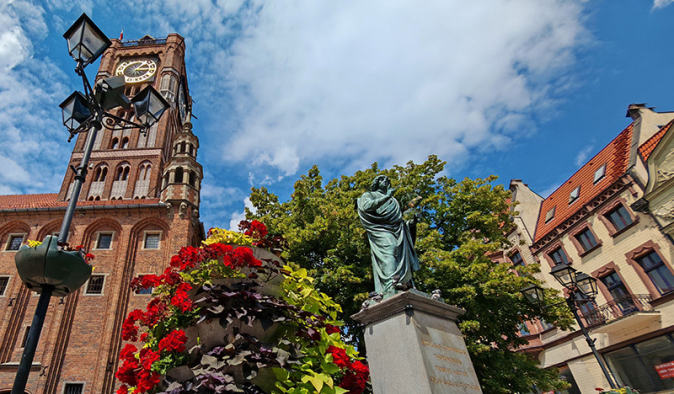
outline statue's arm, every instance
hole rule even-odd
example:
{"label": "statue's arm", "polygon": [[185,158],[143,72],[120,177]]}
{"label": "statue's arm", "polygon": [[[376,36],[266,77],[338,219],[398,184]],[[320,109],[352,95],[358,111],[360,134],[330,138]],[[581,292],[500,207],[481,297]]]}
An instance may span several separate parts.
{"label": "statue's arm", "polygon": [[368,198],[361,197],[359,201],[359,205],[361,210],[366,211],[370,211],[375,210],[391,199],[393,197],[390,195],[384,195],[380,197],[374,197],[368,196]]}

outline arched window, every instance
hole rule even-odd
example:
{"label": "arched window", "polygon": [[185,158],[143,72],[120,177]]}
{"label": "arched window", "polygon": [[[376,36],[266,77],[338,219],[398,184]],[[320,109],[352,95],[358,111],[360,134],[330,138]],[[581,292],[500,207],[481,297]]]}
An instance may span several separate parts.
{"label": "arched window", "polygon": [[96,169],[94,177],[94,182],[102,182],[106,180],[108,170],[107,166],[103,165],[101,165]]}
{"label": "arched window", "polygon": [[183,168],[181,167],[177,167],[175,171],[175,175],[174,182],[177,183],[182,183],[183,181]]}
{"label": "arched window", "polygon": [[117,169],[115,177],[115,181],[126,181],[128,178],[128,174],[129,176],[130,169],[129,165],[125,163],[125,164],[119,166]]}
{"label": "arched window", "polygon": [[110,149],[117,149],[119,142],[118,138],[114,137],[111,142]]}
{"label": "arched window", "polygon": [[180,152],[183,153],[186,151],[186,143],[184,142],[183,141],[180,145]]}
{"label": "arched window", "polygon": [[121,149],[127,149],[129,144],[129,139],[128,137],[124,137],[122,140],[122,144]]}
{"label": "arched window", "polygon": [[193,153],[193,144],[189,144],[188,148],[189,150],[189,154],[192,155]]}
{"label": "arched window", "polygon": [[195,187],[196,177],[196,175],[194,171],[190,171],[189,174],[189,182],[190,186]]}
{"label": "arched window", "polygon": [[149,163],[142,163],[139,167],[138,176],[137,180],[138,179],[139,181],[148,180],[150,179],[151,171],[151,164]]}
{"label": "arched window", "polygon": [[100,201],[100,196],[97,196],[93,199],[96,201]]}

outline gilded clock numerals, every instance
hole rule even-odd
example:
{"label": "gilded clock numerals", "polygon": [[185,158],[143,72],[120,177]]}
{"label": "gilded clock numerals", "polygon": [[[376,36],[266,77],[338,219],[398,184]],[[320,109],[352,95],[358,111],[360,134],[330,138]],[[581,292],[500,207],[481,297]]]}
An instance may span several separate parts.
{"label": "gilded clock numerals", "polygon": [[117,66],[116,75],[123,75],[125,78],[125,82],[130,83],[136,83],[145,81],[154,75],[156,71],[156,63],[150,59],[137,59],[123,62]]}

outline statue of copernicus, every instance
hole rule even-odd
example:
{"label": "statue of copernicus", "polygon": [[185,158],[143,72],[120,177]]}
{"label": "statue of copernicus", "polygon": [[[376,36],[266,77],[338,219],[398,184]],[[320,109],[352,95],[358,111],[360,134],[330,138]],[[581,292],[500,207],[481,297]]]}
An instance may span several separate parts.
{"label": "statue of copernicus", "polygon": [[399,202],[392,196],[394,189],[390,188],[390,180],[385,175],[380,175],[373,180],[371,190],[364,193],[357,201],[357,209],[362,224],[367,231],[371,252],[375,285],[375,291],[385,298],[390,296],[401,290],[406,290],[413,287],[412,272],[419,269],[419,262],[414,247],[414,241],[410,226],[415,234],[416,226],[416,219],[407,222],[403,221],[403,214]]}

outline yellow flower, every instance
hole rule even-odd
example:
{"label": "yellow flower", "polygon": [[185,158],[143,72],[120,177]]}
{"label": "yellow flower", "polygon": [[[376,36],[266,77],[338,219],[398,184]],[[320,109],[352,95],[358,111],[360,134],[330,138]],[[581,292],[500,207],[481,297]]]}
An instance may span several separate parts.
{"label": "yellow flower", "polygon": [[42,244],[42,242],[35,240],[27,240],[27,243],[29,247],[33,248],[38,246]]}
{"label": "yellow flower", "polygon": [[210,245],[216,243],[235,245],[252,245],[252,238],[238,232],[223,229],[219,228],[214,228],[210,230],[211,235],[202,243],[206,245]]}

